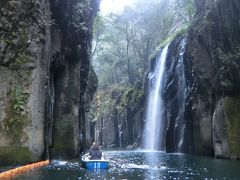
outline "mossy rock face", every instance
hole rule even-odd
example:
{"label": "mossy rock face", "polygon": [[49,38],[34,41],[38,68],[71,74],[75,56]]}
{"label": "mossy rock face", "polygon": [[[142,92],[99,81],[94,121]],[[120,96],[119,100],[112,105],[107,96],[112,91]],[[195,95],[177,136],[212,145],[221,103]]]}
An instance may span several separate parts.
{"label": "mossy rock face", "polygon": [[72,114],[65,114],[67,115],[62,115],[62,116],[55,120],[55,128],[53,148],[53,153],[54,157],[72,157],[70,156],[74,155],[74,129],[73,118],[74,118]]}
{"label": "mossy rock face", "polygon": [[24,135],[24,129],[28,124],[30,120],[29,119],[27,109],[27,104],[29,97],[30,93],[27,93],[30,83],[29,72],[27,71],[16,72],[13,77],[12,75],[10,82],[9,83],[8,94],[7,92],[8,98],[9,98],[8,103],[5,109],[6,116],[4,120],[3,119],[4,130],[7,135],[11,140],[11,141],[14,145],[19,144],[21,144],[21,140]]}
{"label": "mossy rock face", "polygon": [[28,148],[27,147],[15,146],[9,146],[7,147],[0,147],[0,153],[1,165],[18,165],[20,163],[24,163],[31,162],[32,160],[32,155]]}
{"label": "mossy rock face", "polygon": [[22,87],[19,86],[18,85],[14,91],[9,93],[11,98],[6,109],[6,113],[7,115],[4,122],[5,131],[12,137],[11,139],[15,142],[19,142],[22,134],[23,129],[26,124],[27,115],[25,114],[23,109],[26,102],[26,97],[24,96],[22,96]]}
{"label": "mossy rock face", "polygon": [[231,156],[235,158],[238,157],[239,159],[240,155],[240,110],[240,96],[236,97],[229,97],[225,98],[224,103],[224,107],[226,115],[226,120],[227,124],[229,141],[230,151]]}
{"label": "mossy rock face", "polygon": [[98,91],[96,98],[96,102],[97,102],[92,109],[90,113],[94,118],[94,122],[96,120],[100,120],[102,116],[103,117],[111,117],[114,112],[117,108],[120,112],[123,112],[128,108],[134,109],[136,107],[140,104],[144,94],[142,87],[137,87],[133,86],[128,88],[120,87],[117,88],[115,87],[110,88],[107,90]]}
{"label": "mossy rock face", "polygon": [[0,36],[0,59],[4,59],[0,61],[0,65],[4,64],[4,66],[8,66],[15,69],[20,69],[21,65],[28,63],[33,63],[37,59],[32,56],[34,54],[29,48],[33,40],[38,39],[34,37],[38,37],[39,42],[43,41],[44,29],[46,25],[45,16],[42,14],[46,13],[42,11],[45,3],[40,3],[39,1],[29,0],[15,1],[11,0],[7,1],[1,3],[1,7],[0,11],[1,15],[1,21],[0,25],[1,29]]}
{"label": "mossy rock face", "polygon": [[121,98],[121,102],[119,104],[122,109],[123,110],[124,110],[128,107],[135,107],[139,102],[144,95],[144,93],[142,89],[140,88],[135,87],[131,87],[127,89],[123,92],[123,94]]}

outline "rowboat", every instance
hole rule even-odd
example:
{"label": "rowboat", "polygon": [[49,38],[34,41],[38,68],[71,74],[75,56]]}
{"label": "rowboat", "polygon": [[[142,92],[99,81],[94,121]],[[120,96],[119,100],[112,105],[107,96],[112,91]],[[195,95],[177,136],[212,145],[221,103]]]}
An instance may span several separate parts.
{"label": "rowboat", "polygon": [[101,159],[91,160],[88,152],[87,154],[83,155],[82,158],[81,157],[83,167],[85,167],[85,168],[90,170],[99,169],[107,169],[109,166],[109,160],[102,157]]}

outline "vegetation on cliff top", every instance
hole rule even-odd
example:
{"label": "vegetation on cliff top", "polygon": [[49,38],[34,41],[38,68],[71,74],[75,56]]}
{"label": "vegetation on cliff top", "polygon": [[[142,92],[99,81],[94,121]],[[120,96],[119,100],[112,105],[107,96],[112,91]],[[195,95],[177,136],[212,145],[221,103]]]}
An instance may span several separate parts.
{"label": "vegetation on cliff top", "polygon": [[91,106],[91,108],[90,115],[92,120],[95,121],[99,119],[101,119],[101,117],[107,117],[115,112],[114,111],[114,110],[118,110],[119,112],[123,111],[128,108],[134,108],[138,101],[139,102],[144,96],[144,94],[142,89],[136,86],[125,87],[121,86],[121,87],[116,86],[118,87],[113,87],[109,88],[106,90],[99,90],[96,94],[94,101]]}
{"label": "vegetation on cliff top", "polygon": [[[111,14],[103,16],[99,15],[95,20],[94,29],[93,49],[92,53],[93,65],[98,77],[99,83],[98,92],[96,96],[96,101],[102,103],[93,105],[94,117],[95,121],[104,114],[111,113],[113,108],[123,109],[127,107],[133,107],[142,98],[143,94],[142,85],[144,81],[150,58],[156,54],[157,50],[163,46],[176,36],[186,31],[193,18],[195,10],[195,5],[193,0],[175,0],[172,2],[165,0],[160,2],[156,0],[148,2],[141,0],[130,7],[126,7],[120,14]],[[118,97],[114,97],[114,93],[118,95]]]}
{"label": "vegetation on cliff top", "polygon": [[156,53],[155,50],[159,45],[159,44],[164,45],[168,40],[172,39],[172,35],[181,33],[187,28],[192,20],[195,10],[195,8],[193,0],[186,0],[170,2],[165,0],[163,1],[151,1],[147,3],[144,1],[140,1],[134,4],[134,6],[126,7],[121,14],[111,14],[104,16],[99,15],[96,19],[94,27],[93,52],[93,65],[99,78],[99,88],[103,89],[112,85],[123,86],[131,86],[139,82],[143,82],[145,73],[147,71],[149,60],[151,55]]}

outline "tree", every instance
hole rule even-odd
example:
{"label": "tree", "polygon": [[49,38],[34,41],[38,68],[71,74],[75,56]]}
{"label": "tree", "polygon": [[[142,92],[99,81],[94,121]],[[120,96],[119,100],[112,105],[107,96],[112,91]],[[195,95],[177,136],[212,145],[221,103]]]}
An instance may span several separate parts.
{"label": "tree", "polygon": [[140,0],[131,7],[126,7],[121,14],[113,14],[103,17],[98,17],[95,22],[94,37],[93,64],[98,75],[100,88],[117,84],[118,85],[128,86],[140,81],[141,83],[143,81],[144,75],[148,66],[149,58],[154,53],[157,46],[162,42],[171,34],[172,34],[191,21],[194,13],[194,4],[193,0],[163,0],[159,2],[159,0],[146,1]]}

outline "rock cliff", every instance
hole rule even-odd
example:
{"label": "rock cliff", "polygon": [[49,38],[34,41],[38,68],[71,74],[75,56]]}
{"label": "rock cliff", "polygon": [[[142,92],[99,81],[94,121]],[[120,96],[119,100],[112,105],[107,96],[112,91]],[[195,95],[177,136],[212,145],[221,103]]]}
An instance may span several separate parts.
{"label": "rock cliff", "polygon": [[35,161],[45,157],[50,153],[51,157],[57,157],[61,154],[62,157],[73,157],[79,154],[79,150],[83,146],[85,139],[81,139],[81,134],[85,133],[82,126],[84,120],[82,117],[84,113],[84,106],[83,97],[86,93],[86,87],[88,82],[89,66],[89,54],[91,50],[92,27],[93,19],[97,11],[99,2],[97,0],[89,1],[80,1],[76,0],[66,1],[61,0],[45,1],[25,0],[21,1],[5,0],[0,0],[0,8],[0,75],[0,158],[2,163],[21,163]]}
{"label": "rock cliff", "polygon": [[34,161],[40,159],[44,154],[44,122],[46,93],[47,73],[49,68],[50,50],[50,3],[44,2],[27,0],[25,1],[1,1],[0,44],[0,90],[1,94],[0,103],[0,138],[0,159],[4,162],[15,162]]}
{"label": "rock cliff", "polygon": [[[196,0],[197,11],[193,22],[187,32],[177,37],[170,43],[166,66],[166,78],[164,81],[164,87],[165,121],[167,126],[166,133],[166,152],[181,152],[205,155],[209,155],[221,158],[240,158],[240,130],[240,115],[239,111],[240,93],[240,25],[239,21],[240,17],[240,2],[237,0]],[[97,116],[97,121],[92,122],[96,127],[99,134],[95,135],[103,145],[107,146],[130,147],[138,147],[140,144],[144,122],[144,114],[145,98],[144,93],[135,100],[134,93],[129,93],[124,99],[124,93],[112,93],[110,107],[119,107],[120,102],[124,102],[122,108],[113,109],[101,116]],[[151,60],[149,72],[155,63],[155,58]],[[137,86],[136,90],[141,92],[142,86]],[[148,84],[146,80],[144,84]]]}
{"label": "rock cliff", "polygon": [[[239,141],[240,134],[236,131],[240,124],[239,113],[235,110],[239,108],[239,102],[240,64],[239,57],[240,29],[239,19],[240,17],[240,3],[235,0],[224,1],[224,0],[213,1],[209,0],[203,1],[196,1],[197,7],[197,12],[195,20],[187,34],[186,47],[184,54],[184,72],[186,84],[184,110],[184,135],[182,151],[191,153],[207,155],[214,155],[221,158],[239,158],[240,154]],[[175,99],[176,99],[177,80],[175,75],[176,73],[176,61],[178,57],[179,40],[177,38],[173,43],[173,48],[170,53],[173,57],[169,58],[170,63],[168,69],[169,78],[166,87],[166,102],[169,106],[167,112],[168,114],[169,126],[167,134],[167,150],[171,152],[176,150],[178,145],[178,141],[174,134],[177,130],[175,123],[176,117],[173,112],[176,105]]]}
{"label": "rock cliff", "polygon": [[[53,50],[52,54],[50,72],[51,70],[50,87],[54,89],[54,100],[53,109],[51,109],[53,115],[49,119],[48,136],[50,151],[50,156],[56,158],[66,156],[73,157],[79,155],[80,148],[84,148],[85,138],[85,109],[84,105],[85,103],[84,99],[88,82],[88,78],[90,65],[91,41],[92,37],[92,30],[93,18],[95,15],[98,8],[98,1],[79,1],[77,0],[67,1],[61,0],[63,1],[51,1],[51,10],[53,13],[53,19],[55,24],[52,26],[53,38],[56,43],[53,43]],[[50,100],[51,98],[53,95],[50,95]]]}
{"label": "rock cliff", "polygon": [[112,148],[131,149],[141,146],[141,141],[143,128],[144,114],[144,102],[145,96],[141,84],[136,84],[135,86],[127,88],[111,88],[102,92],[100,90],[97,94],[95,98],[95,103],[91,110],[91,117],[88,119],[91,119],[91,131],[90,136],[94,139],[98,141],[104,147]]}

